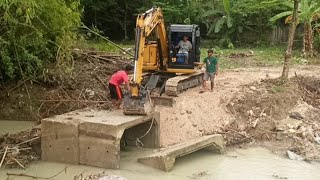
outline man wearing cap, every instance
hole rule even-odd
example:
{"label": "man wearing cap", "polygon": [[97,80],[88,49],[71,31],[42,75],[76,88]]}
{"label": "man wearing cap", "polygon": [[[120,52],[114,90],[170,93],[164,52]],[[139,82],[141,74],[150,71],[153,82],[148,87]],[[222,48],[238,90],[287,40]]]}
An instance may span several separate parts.
{"label": "man wearing cap", "polygon": [[204,74],[203,83],[203,87],[206,88],[207,80],[208,82],[210,78],[211,84],[211,91],[213,91],[214,85],[214,80],[216,75],[218,75],[218,60],[217,58],[213,56],[213,50],[210,49],[206,52],[208,52],[208,57],[205,58],[204,61],[203,61],[206,66],[206,70]]}

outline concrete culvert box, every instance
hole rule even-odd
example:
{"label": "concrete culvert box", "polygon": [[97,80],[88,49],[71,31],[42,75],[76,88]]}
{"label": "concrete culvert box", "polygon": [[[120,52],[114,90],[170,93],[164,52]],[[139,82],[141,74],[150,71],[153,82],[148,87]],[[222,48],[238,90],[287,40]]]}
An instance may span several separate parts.
{"label": "concrete culvert box", "polygon": [[122,137],[121,142],[122,147],[129,146],[141,147],[148,148],[158,148],[160,147],[159,128],[158,130],[159,122],[156,118],[155,118],[150,121],[146,122],[130,128],[126,129]]}
{"label": "concrete culvert box", "polygon": [[[46,161],[51,161],[75,164],[81,164],[104,168],[116,169],[120,168],[120,142],[125,131],[127,129],[125,138],[136,138],[141,137],[141,141],[146,147],[157,148],[159,147],[159,130],[160,126],[159,121],[160,113],[153,113],[147,116],[127,116],[123,115],[122,111],[103,111],[89,110],[85,110],[80,110],[42,120],[42,159]],[[144,135],[147,131],[148,133]]]}
{"label": "concrete culvert box", "polygon": [[[89,165],[98,167],[116,169],[120,168],[120,143],[121,139],[127,138],[141,136],[148,131],[152,121],[153,126],[151,128],[149,132],[142,140],[148,147],[159,147],[159,112],[148,116],[124,116],[121,111],[111,111],[113,112],[96,113],[94,118],[87,119],[79,124],[79,140],[80,164]],[[124,131],[126,135],[123,138]]]}

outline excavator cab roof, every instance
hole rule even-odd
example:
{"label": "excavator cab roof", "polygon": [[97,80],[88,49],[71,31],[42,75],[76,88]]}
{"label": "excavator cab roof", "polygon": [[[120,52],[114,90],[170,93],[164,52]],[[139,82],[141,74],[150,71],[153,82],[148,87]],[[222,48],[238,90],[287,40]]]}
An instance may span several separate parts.
{"label": "excavator cab roof", "polygon": [[169,30],[173,32],[194,32],[199,28],[198,25],[185,25],[177,24],[173,24],[169,26]]}

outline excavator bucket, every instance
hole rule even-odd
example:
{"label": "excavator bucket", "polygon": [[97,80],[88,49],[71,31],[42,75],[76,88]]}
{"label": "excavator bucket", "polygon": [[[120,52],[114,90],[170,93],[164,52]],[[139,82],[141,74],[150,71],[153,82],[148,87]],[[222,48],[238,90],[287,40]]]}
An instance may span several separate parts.
{"label": "excavator bucket", "polygon": [[154,111],[154,106],[149,93],[146,93],[145,96],[139,97],[131,97],[130,94],[125,95],[123,101],[123,113],[126,115],[148,115]]}

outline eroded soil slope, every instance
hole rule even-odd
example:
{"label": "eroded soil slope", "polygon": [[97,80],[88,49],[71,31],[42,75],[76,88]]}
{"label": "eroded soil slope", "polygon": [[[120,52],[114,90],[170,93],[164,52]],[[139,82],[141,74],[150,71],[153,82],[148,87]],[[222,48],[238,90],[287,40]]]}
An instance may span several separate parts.
{"label": "eroded soil slope", "polygon": [[[198,88],[191,89],[176,98],[176,104],[174,108],[162,107],[157,107],[157,110],[161,112],[161,140],[162,146],[166,146],[185,141],[191,138],[207,134],[218,133],[224,134],[228,146],[257,142],[273,142],[275,147],[277,142],[285,143],[282,150],[291,150],[303,154],[307,147],[315,142],[315,138],[320,129],[317,129],[319,120],[316,115],[310,116],[318,111],[317,103],[314,99],[320,86],[315,86],[320,80],[317,78],[310,78],[306,80],[306,76],[316,75],[320,67],[308,66],[299,66],[292,69],[291,78],[289,82],[283,83],[277,79],[281,73],[281,68],[256,68],[240,69],[222,72],[218,77],[216,82],[217,84],[215,91],[211,92],[200,93]],[[310,159],[315,159],[318,155],[314,155],[305,153]],[[299,77],[295,77],[295,71]],[[303,141],[309,138],[308,142]],[[306,147],[302,150],[301,146]],[[294,116],[303,116],[298,118]],[[309,89],[307,92],[305,88]],[[299,121],[295,122],[297,118]]]}

